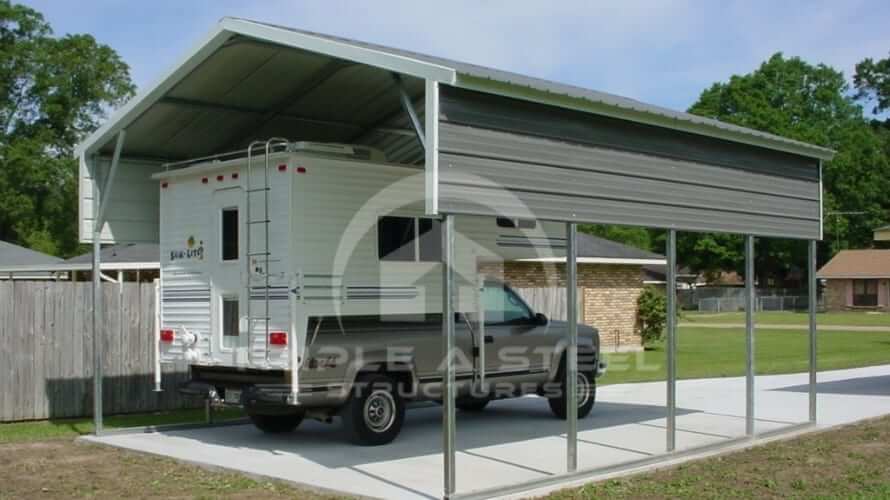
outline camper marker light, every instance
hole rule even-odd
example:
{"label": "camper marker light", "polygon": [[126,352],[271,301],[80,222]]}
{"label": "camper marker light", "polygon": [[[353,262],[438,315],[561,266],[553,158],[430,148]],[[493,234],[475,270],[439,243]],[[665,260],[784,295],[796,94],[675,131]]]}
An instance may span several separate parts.
{"label": "camper marker light", "polygon": [[282,164],[278,165],[278,170],[279,172],[283,172],[287,170],[287,165],[285,164]]}
{"label": "camper marker light", "polygon": [[161,188],[164,189],[166,189],[168,186],[168,182],[162,182],[161,184]]}
{"label": "camper marker light", "polygon": [[216,181],[223,181],[224,179],[224,175],[218,175],[216,179],[218,180]]}
{"label": "camper marker light", "polygon": [[303,174],[306,173],[306,168],[301,166],[300,166],[296,168],[297,173]]}
{"label": "camper marker light", "polygon": [[269,344],[276,346],[287,346],[287,332],[269,332]]}
{"label": "camper marker light", "polygon": [[208,183],[208,179],[207,177],[203,177],[201,182],[204,184],[207,184]]}
{"label": "camper marker light", "polygon": [[236,172],[237,173],[232,173],[231,177],[233,178],[231,179],[237,179],[239,178],[239,174]]}
{"label": "camper marker light", "polygon": [[174,331],[170,329],[161,329],[160,332],[160,341],[163,343],[173,343],[175,336]]}

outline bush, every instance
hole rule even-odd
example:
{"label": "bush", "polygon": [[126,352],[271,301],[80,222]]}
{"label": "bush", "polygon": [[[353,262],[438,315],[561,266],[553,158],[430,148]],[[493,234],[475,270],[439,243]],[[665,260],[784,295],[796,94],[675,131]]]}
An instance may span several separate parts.
{"label": "bush", "polygon": [[659,289],[653,286],[646,286],[642,292],[638,299],[638,316],[640,324],[640,333],[644,345],[653,343],[661,339],[663,335],[666,323],[666,298],[664,293]]}

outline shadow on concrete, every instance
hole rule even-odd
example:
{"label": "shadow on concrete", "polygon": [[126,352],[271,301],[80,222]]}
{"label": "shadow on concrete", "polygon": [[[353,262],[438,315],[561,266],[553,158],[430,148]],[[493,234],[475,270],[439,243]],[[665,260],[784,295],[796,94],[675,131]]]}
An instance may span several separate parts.
{"label": "shadow on concrete", "polygon": [[[850,395],[875,396],[890,396],[890,375],[883,375],[824,382],[817,383],[817,393],[823,393]],[[809,392],[809,384],[807,384],[771,389],[775,391],[802,392]]]}

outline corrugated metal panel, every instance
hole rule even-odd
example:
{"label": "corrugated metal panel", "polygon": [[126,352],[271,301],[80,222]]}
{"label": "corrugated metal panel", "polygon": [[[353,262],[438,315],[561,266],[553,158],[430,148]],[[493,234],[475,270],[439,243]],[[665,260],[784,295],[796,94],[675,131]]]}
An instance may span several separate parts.
{"label": "corrugated metal panel", "polygon": [[561,95],[615,108],[696,125],[740,136],[754,137],[811,151],[816,157],[823,156],[829,157],[833,154],[831,150],[760,131],[726,123],[713,119],[673,110],[641,102],[630,98],[492,68],[362,41],[245,19],[234,20],[262,26],[268,26],[353,46],[362,47],[435,65],[453,69],[459,74],[457,85],[461,85],[461,76],[467,76],[478,80],[512,85],[519,88],[527,88],[547,94]]}
{"label": "corrugated metal panel", "polygon": [[669,138],[662,131],[640,127],[630,140],[606,130],[597,117],[529,104],[506,98],[487,95],[471,95],[464,91],[442,86],[440,141],[440,209],[445,213],[481,214],[676,228],[698,231],[731,232],[794,238],[819,238],[821,221],[818,165],[806,158],[729,143],[710,143],[714,140],[674,131]]}

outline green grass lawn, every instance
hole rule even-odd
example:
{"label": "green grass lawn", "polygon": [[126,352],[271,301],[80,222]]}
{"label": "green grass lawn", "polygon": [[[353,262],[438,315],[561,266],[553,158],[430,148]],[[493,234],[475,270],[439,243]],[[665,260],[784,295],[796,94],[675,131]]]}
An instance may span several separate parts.
{"label": "green grass lawn", "polygon": [[[680,328],[678,332],[678,377],[683,378],[699,378],[733,376],[743,376],[745,368],[745,334],[743,329],[695,328]],[[818,367],[819,371],[890,363],[890,332],[858,332],[825,331],[818,333]],[[804,330],[757,330],[755,340],[756,357],[755,364],[757,374],[770,374],[803,372],[808,370],[808,333]],[[609,367],[607,373],[599,383],[604,384],[665,380],[665,353],[663,344],[657,344],[647,351],[636,353],[612,353],[608,355]]]}
{"label": "green grass lawn", "polygon": [[695,499],[733,498],[742,499],[787,498],[810,499],[885,499],[890,498],[890,426],[890,417],[809,434],[790,440],[770,443],[742,451],[695,461],[646,473],[589,484],[582,487],[563,490],[547,496],[547,500],[616,499],[651,499],[672,498]]}
{"label": "green grass lawn", "polygon": [[[874,312],[830,312],[817,314],[817,324],[826,325],[865,326],[883,326],[890,327],[890,313]],[[682,313],[680,321],[687,323],[723,324],[745,324],[745,312],[705,313],[688,311]],[[770,311],[755,313],[755,321],[763,324],[800,325],[808,325],[808,314],[803,312],[774,312]]]}
{"label": "green grass lawn", "polygon": [[[4,423],[0,424],[0,443],[4,443],[63,438],[71,438],[92,433],[94,429],[92,418],[81,418],[77,419],[55,419],[43,421]],[[105,416],[104,423],[108,429],[187,423],[205,422],[205,414],[203,409],[190,409],[179,411],[109,416]],[[214,410],[214,419],[218,421],[240,417],[244,414],[238,409]]]}

